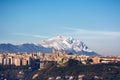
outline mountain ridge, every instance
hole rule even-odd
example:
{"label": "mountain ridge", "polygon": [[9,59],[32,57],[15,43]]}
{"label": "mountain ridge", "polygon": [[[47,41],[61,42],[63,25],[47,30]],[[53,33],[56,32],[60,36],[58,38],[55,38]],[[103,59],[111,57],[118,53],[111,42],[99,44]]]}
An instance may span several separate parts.
{"label": "mountain ridge", "polygon": [[94,55],[98,55],[97,53],[89,49],[82,41],[74,39],[75,38],[62,36],[56,36],[58,37],[49,38],[51,39],[41,41],[37,44],[30,43],[32,44],[27,43],[20,45],[13,45],[9,43],[7,44],[0,44],[0,52],[38,52],[47,53],[51,53],[53,48],[57,51],[66,51],[68,53],[73,53],[81,55],[83,54],[84,55],[91,55],[89,56]]}

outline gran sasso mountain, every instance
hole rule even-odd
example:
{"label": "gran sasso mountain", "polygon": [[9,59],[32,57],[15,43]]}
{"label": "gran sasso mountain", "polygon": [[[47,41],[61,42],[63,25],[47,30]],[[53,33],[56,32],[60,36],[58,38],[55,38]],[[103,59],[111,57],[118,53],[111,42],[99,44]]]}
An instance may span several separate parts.
{"label": "gran sasso mountain", "polygon": [[82,54],[87,55],[98,55],[98,54],[88,48],[82,41],[76,40],[71,37],[59,36],[46,40],[40,41],[37,45],[33,44],[24,44],[20,45],[4,44],[0,44],[0,52],[36,52],[51,53],[52,51],[53,48],[55,51],[66,51],[68,53]]}

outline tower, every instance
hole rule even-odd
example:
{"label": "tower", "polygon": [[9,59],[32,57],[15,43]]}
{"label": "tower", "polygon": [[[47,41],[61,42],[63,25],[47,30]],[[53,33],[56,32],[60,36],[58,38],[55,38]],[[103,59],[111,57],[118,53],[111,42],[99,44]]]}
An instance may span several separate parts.
{"label": "tower", "polygon": [[55,53],[56,52],[54,47],[52,47],[52,53]]}

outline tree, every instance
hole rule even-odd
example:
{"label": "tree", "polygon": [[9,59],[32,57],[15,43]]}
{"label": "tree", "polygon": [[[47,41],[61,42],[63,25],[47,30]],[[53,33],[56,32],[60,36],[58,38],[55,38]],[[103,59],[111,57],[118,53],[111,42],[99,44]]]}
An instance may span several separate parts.
{"label": "tree", "polygon": [[70,59],[68,62],[67,66],[70,66],[68,67],[78,65],[79,61],[78,60]]}

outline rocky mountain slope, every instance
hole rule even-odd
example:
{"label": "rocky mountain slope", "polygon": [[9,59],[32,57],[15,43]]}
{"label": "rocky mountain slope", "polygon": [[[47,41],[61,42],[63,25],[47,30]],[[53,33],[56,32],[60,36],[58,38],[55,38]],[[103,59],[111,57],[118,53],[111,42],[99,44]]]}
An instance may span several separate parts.
{"label": "rocky mountain slope", "polygon": [[82,55],[80,54],[89,55],[98,55],[98,54],[88,48],[82,41],[71,38],[73,37],[58,36],[47,40],[40,41],[38,44],[28,44],[28,43],[20,45],[4,44],[0,44],[0,52],[36,52],[51,53],[53,48],[54,49],[56,50],[54,51],[66,51],[68,53],[73,53],[78,54]]}

